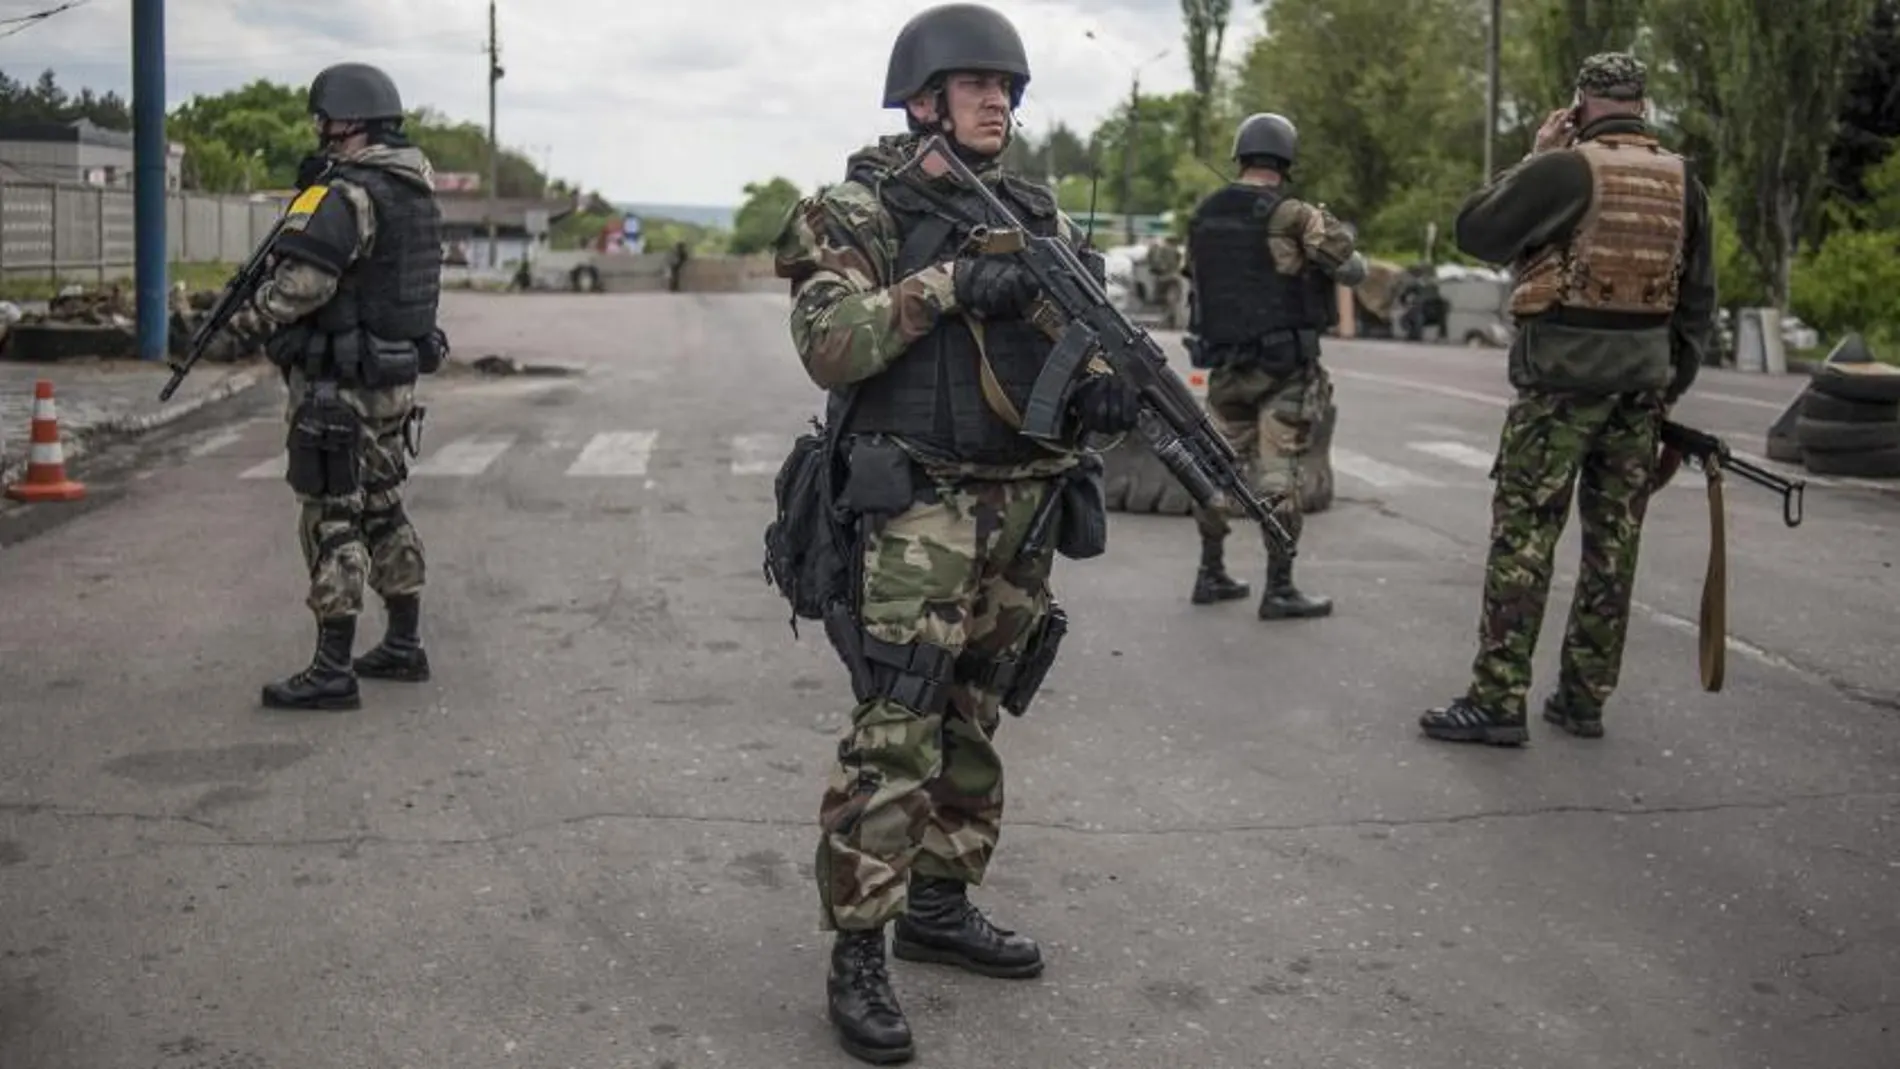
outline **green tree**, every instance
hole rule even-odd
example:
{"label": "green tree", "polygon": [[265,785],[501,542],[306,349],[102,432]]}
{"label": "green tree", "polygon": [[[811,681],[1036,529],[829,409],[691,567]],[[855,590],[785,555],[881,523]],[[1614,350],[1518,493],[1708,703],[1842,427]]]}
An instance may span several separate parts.
{"label": "green tree", "polygon": [[1707,0],[1720,17],[1722,58],[1717,74],[1724,106],[1720,142],[1727,197],[1742,246],[1757,271],[1768,302],[1781,309],[1789,307],[1790,275],[1800,237],[1815,219],[1825,181],[1827,156],[1841,102],[1847,61],[1855,36],[1863,30],[1871,11],[1871,0],[1805,0],[1799,20],[1789,18],[1786,6],[1765,0]]}
{"label": "green tree", "polygon": [[1227,25],[1232,6],[1231,0],[1181,0],[1184,24],[1184,35],[1192,79],[1194,97],[1190,104],[1187,119],[1190,152],[1197,158],[1207,159],[1210,109],[1218,87],[1220,59]]}
{"label": "green tree", "polygon": [[748,255],[770,248],[792,208],[801,196],[799,188],[785,178],[776,176],[763,183],[749,183],[744,187],[745,199],[735,214],[729,249],[735,255]]}

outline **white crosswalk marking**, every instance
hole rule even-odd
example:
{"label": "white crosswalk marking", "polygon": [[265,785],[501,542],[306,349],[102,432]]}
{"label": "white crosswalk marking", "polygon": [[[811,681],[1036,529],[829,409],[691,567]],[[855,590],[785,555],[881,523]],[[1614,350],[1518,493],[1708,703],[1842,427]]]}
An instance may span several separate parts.
{"label": "white crosswalk marking", "polygon": [[1478,470],[1489,471],[1493,465],[1494,456],[1491,452],[1459,442],[1439,441],[1407,443],[1409,448]]}
{"label": "white crosswalk marking", "polygon": [[593,436],[565,473],[570,476],[641,476],[646,474],[652,449],[658,436],[656,431],[633,431],[629,432],[603,432]]}
{"label": "white crosswalk marking", "polygon": [[287,454],[280,452],[269,459],[241,472],[239,477],[243,479],[280,479],[286,476],[287,468]]}
{"label": "white crosswalk marking", "polygon": [[732,440],[731,472],[736,475],[775,475],[783,463],[789,444],[785,436],[777,434],[761,433],[735,436]]}
{"label": "white crosswalk marking", "polygon": [[188,451],[191,457],[201,457],[220,450],[241,440],[243,433],[239,428],[226,428],[194,446]]}
{"label": "white crosswalk marking", "polygon": [[480,474],[514,443],[512,435],[490,438],[471,436],[451,441],[410,468],[410,476],[441,476],[464,477]]}
{"label": "white crosswalk marking", "polygon": [[1445,486],[1441,482],[1416,474],[1405,469],[1378,461],[1364,455],[1334,446],[1332,452],[1332,463],[1336,472],[1381,489],[1393,489],[1409,487],[1433,488]]}

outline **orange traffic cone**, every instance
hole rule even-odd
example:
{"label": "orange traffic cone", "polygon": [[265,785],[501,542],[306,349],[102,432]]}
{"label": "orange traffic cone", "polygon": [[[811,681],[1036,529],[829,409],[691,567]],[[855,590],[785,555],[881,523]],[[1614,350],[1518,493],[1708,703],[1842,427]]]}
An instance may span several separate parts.
{"label": "orange traffic cone", "polygon": [[55,408],[53,384],[48,380],[38,380],[36,384],[34,412],[31,424],[31,451],[25,480],[5,488],[7,497],[26,502],[76,501],[86,497],[85,485],[67,479]]}

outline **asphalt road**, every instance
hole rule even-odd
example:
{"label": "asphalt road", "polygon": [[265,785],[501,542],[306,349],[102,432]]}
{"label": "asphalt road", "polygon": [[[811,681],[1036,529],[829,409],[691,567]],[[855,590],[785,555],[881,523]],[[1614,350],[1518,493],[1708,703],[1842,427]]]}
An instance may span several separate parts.
{"label": "asphalt road", "polygon": [[[87,505],[0,521],[0,997],[0,1065],[8,1069],[328,1069],[332,1067],[787,1067],[848,1065],[822,1017],[825,953],[810,882],[815,808],[850,700],[841,669],[814,627],[795,638],[759,567],[773,471],[818,401],[790,353],[780,296],[455,296],[447,314],[459,351],[583,367],[582,376],[431,379],[423,462],[408,499],[430,553],[424,629],[437,679],[421,686],[370,682],[361,713],[287,715],[258,708],[258,685],[304,664],[311,641],[272,386],[239,401],[241,423],[204,418],[98,460]],[[1196,536],[1185,518],[1116,515],[1106,557],[1057,566],[1074,629],[1037,707],[1002,728],[1010,797],[1003,843],[979,903],[1043,941],[1051,966],[1040,980],[1013,983],[895,962],[926,1067],[1648,1067],[1890,1069],[1900,1062],[1900,691],[1892,654],[1896,494],[1880,487],[1814,486],[1803,527],[1783,528],[1773,496],[1731,484],[1729,684],[1713,696],[1697,686],[1694,626],[1708,522],[1697,476],[1688,472],[1652,508],[1622,688],[1598,743],[1543,730],[1520,752],[1436,744],[1417,735],[1416,712],[1459,691],[1469,668],[1488,511],[1487,465],[1507,393],[1497,353],[1343,342],[1328,350],[1339,388],[1339,503],[1308,521],[1301,580],[1339,603],[1329,620],[1261,624],[1248,603],[1191,607]],[[1795,383],[1709,372],[1679,415],[1754,445]],[[1549,683],[1577,549],[1570,532],[1540,654],[1540,697]],[[1237,541],[1231,562],[1259,584],[1259,546]]]}

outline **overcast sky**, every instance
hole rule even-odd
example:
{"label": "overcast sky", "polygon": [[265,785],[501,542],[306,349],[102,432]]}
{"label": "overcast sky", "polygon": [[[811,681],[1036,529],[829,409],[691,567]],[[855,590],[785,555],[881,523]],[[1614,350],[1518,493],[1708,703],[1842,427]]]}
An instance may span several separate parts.
{"label": "overcast sky", "polygon": [[[844,154],[879,134],[903,128],[899,113],[878,107],[891,40],[925,0],[498,0],[503,77],[498,87],[498,130],[503,146],[528,154],[552,173],[621,201],[733,205],[747,182],[780,173],[805,189],[841,177]],[[278,0],[170,0],[167,13],[167,108],[199,93],[216,93],[258,78],[302,85],[327,63],[351,59],[377,63],[392,73],[410,106],[427,104],[456,118],[486,123],[486,0],[330,0],[304,5]],[[1085,132],[1127,97],[1132,67],[1141,63],[1143,90],[1172,91],[1189,86],[1177,0],[997,0],[1025,38],[1034,75],[1020,117],[1033,134],[1061,120]],[[0,39],[0,69],[27,81],[53,66],[63,87],[130,92],[130,0],[82,0],[82,5]],[[1225,55],[1239,55],[1259,21],[1255,3],[1238,0]],[[0,19],[54,6],[62,0],[0,0]]]}

